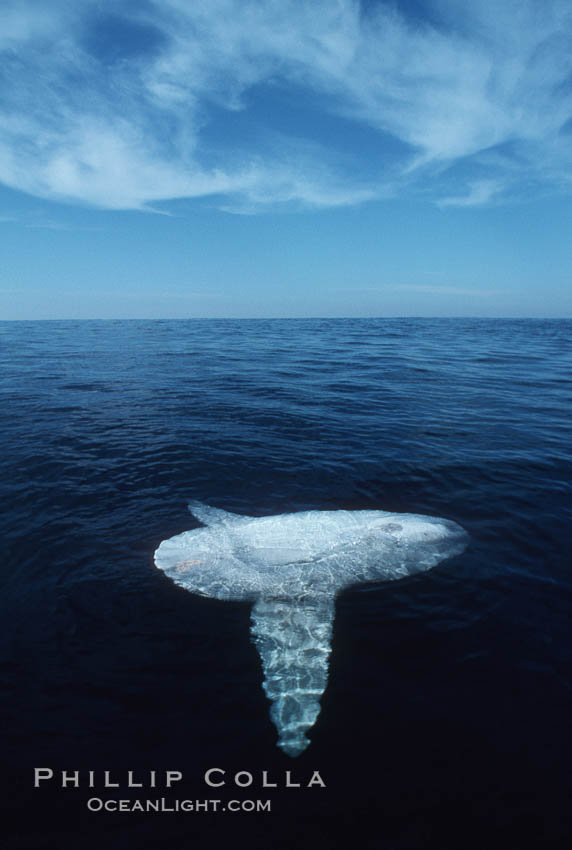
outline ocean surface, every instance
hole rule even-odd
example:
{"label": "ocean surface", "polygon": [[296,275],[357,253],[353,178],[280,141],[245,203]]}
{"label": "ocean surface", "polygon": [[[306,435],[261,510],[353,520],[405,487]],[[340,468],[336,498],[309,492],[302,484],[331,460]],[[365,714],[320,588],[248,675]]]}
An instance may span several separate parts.
{"label": "ocean surface", "polygon": [[[1,646],[3,815],[0,845],[5,850],[47,850],[93,846],[106,850],[248,847],[374,848],[380,850],[563,847],[570,832],[572,530],[572,321],[560,320],[313,319],[303,320],[52,321],[0,323],[1,463]],[[471,536],[467,551],[412,579],[351,589],[338,598],[328,685],[308,751],[292,760],[276,749],[259,659],[249,635],[249,604],[200,598],[177,587],[153,565],[153,552],[163,539],[199,525],[185,507],[190,498],[252,517],[307,510],[383,510],[441,516],[461,524]],[[272,812],[89,813],[85,801],[94,798],[271,799]],[[103,789],[101,776],[108,769],[124,783],[127,771],[180,770],[185,776],[175,789]],[[224,769],[229,786],[207,788],[202,775],[210,767]],[[81,770],[82,787],[59,788],[63,770]],[[33,767],[52,768],[56,779],[33,789]],[[254,775],[252,787],[236,788],[230,781],[240,769]],[[315,769],[328,787],[304,788]],[[262,769],[279,787],[260,789]],[[303,788],[284,788],[286,769]],[[97,772],[95,789],[87,788],[87,770]]]}

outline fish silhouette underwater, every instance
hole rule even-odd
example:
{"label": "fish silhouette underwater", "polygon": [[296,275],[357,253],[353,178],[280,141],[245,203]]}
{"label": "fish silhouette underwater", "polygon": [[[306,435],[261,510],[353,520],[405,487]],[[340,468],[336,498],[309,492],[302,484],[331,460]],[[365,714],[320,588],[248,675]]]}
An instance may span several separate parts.
{"label": "fish silhouette underwater", "polygon": [[320,713],[320,698],[326,688],[335,608],[335,597],[345,588],[367,582],[395,581],[432,568],[440,562],[465,550],[469,535],[454,521],[429,516],[372,510],[315,510],[256,518],[227,512],[198,502],[191,502],[188,509],[204,526],[162,541],[154,554],[155,565],[178,585],[193,593],[222,600],[247,600],[253,602],[251,632],[262,661],[265,693],[271,702],[270,716],[278,732],[278,745],[288,756],[298,756],[310,743],[306,735]]}

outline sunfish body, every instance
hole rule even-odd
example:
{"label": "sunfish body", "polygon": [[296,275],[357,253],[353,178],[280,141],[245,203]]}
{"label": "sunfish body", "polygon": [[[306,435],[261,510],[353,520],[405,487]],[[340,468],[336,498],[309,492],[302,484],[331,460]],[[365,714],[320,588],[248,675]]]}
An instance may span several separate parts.
{"label": "sunfish body", "polygon": [[375,511],[310,511],[259,518],[237,515],[194,502],[188,507],[204,527],[182,533],[162,542],[155,553],[155,564],[177,584],[194,593],[223,600],[252,600],[252,634],[262,660],[265,692],[272,703],[271,717],[279,733],[278,745],[290,756],[297,756],[310,744],[305,733],[313,726],[320,711],[319,700],[326,686],[336,595],[345,588],[365,582],[391,581],[427,570],[445,559],[463,552],[469,536],[453,521],[426,516]]}

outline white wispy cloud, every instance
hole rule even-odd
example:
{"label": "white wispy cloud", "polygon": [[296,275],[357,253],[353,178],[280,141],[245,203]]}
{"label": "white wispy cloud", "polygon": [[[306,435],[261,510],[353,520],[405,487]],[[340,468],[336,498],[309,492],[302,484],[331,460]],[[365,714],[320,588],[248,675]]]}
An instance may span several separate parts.
{"label": "white wispy cloud", "polygon": [[465,194],[458,196],[451,196],[440,199],[437,202],[438,206],[443,207],[453,206],[454,207],[470,207],[479,206],[487,203],[502,190],[503,186],[499,181],[493,180],[481,180],[469,183]]}
{"label": "white wispy cloud", "polygon": [[38,230],[67,231],[87,231],[92,232],[99,228],[81,226],[76,223],[61,219],[47,214],[42,210],[35,210],[31,210],[12,212],[8,211],[0,216],[0,224],[13,225],[27,229]]}
{"label": "white wispy cloud", "polygon": [[[403,191],[428,190],[441,206],[472,206],[488,203],[519,178],[562,185],[572,181],[572,159],[567,132],[572,114],[572,8],[568,0],[473,0],[426,0],[426,19],[411,17],[406,4],[381,2],[362,6],[355,0],[151,0],[137,5],[126,0],[105,4],[91,0],[4,0],[0,15],[0,48],[3,84],[0,100],[0,182],[33,195],[115,209],[145,209],[169,200],[214,196],[222,208],[247,213],[285,203],[319,208],[353,204]],[[344,141],[350,155],[346,162],[327,132],[310,146],[301,119],[268,134],[252,107],[261,88],[312,97],[312,108],[347,120]],[[358,136],[352,141],[351,124],[379,133],[379,155],[373,163],[360,154]],[[232,116],[253,116],[239,143],[234,144]],[[464,187],[448,178],[451,167],[464,169]],[[217,143],[211,137],[213,109],[218,114]],[[388,138],[402,144],[401,154],[389,153]]]}

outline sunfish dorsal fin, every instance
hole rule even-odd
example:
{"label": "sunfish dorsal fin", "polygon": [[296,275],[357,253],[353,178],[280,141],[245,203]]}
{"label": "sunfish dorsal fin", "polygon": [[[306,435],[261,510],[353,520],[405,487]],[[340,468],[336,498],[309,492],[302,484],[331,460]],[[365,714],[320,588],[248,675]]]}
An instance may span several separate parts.
{"label": "sunfish dorsal fin", "polygon": [[309,744],[306,733],[314,724],[320,712],[320,698],[326,688],[334,615],[334,595],[317,598],[296,599],[271,599],[260,597],[254,604],[251,615],[251,631],[261,659],[264,673],[264,689],[272,704],[270,714],[279,736],[278,745],[288,756],[295,757],[305,750]]}
{"label": "sunfish dorsal fin", "polygon": [[209,526],[219,524],[227,524],[251,519],[243,515],[236,514],[220,509],[212,507],[198,501],[192,501],[188,503],[188,509],[195,518],[205,525]]}

